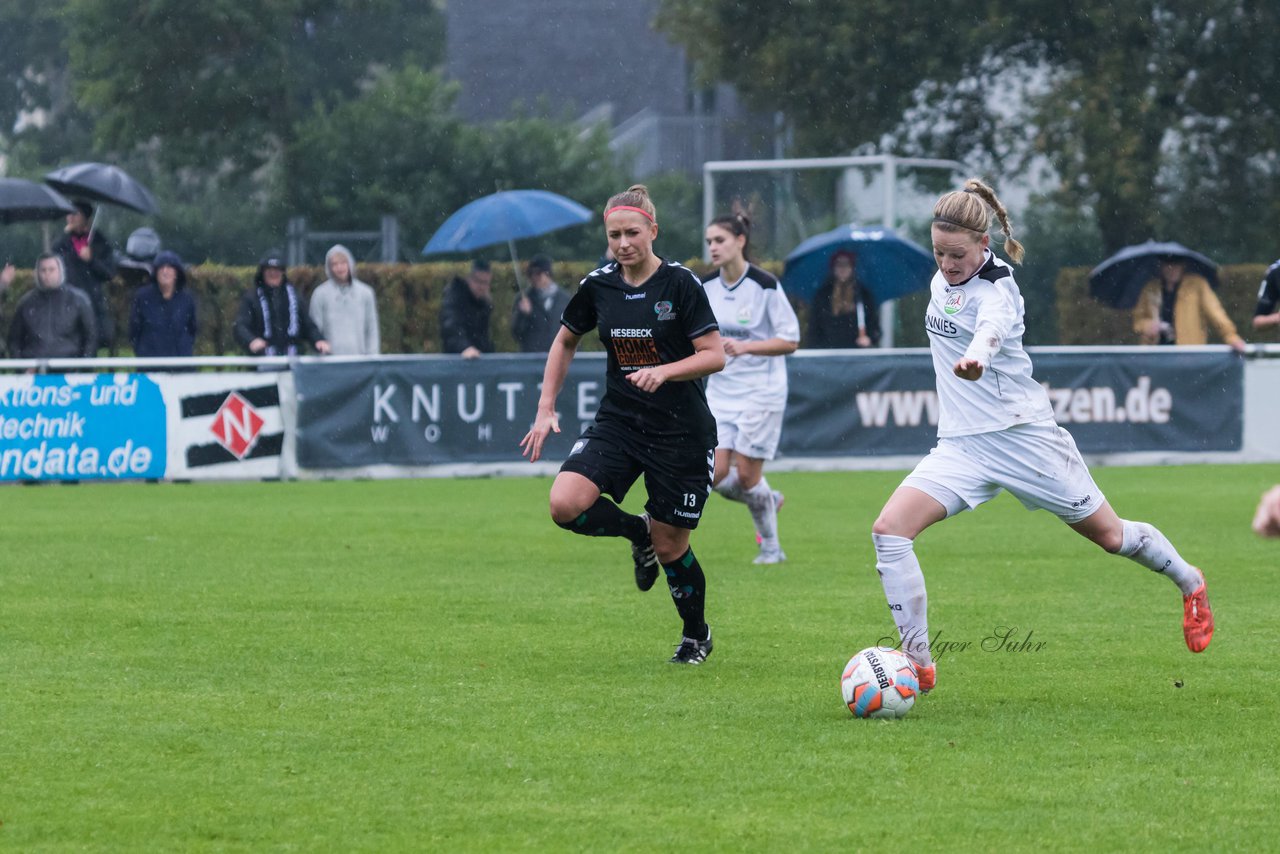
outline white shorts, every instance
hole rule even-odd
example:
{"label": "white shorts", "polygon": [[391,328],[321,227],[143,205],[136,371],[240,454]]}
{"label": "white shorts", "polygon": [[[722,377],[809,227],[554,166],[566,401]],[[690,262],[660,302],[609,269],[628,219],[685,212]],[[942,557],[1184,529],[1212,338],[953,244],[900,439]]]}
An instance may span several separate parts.
{"label": "white shorts", "polygon": [[783,421],[783,411],[777,410],[727,413],[717,419],[717,449],[728,449],[747,457],[771,461],[775,457],[780,438]]}
{"label": "white shorts", "polygon": [[1028,510],[1045,509],[1070,524],[1085,519],[1101,507],[1105,499],[1088,470],[1071,435],[1051,421],[1019,425],[1000,431],[942,439],[901,483],[925,492],[944,506],[949,516],[967,508],[973,509],[994,498],[1003,490],[1009,490]]}

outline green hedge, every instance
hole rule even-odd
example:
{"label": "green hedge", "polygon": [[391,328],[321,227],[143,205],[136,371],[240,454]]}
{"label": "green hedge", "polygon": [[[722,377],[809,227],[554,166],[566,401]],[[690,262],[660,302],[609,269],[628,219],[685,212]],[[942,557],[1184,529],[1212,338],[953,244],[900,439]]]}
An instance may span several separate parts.
{"label": "green hedge", "polygon": [[[469,262],[414,264],[358,264],[357,276],[374,288],[377,297],[383,349],[385,353],[434,353],[440,351],[438,315],[442,292],[454,276],[465,276],[470,268]],[[200,355],[229,355],[241,352],[234,338],[233,327],[240,296],[251,286],[256,268],[205,265],[188,267],[188,287],[197,299],[199,328],[195,352]],[[493,334],[498,350],[513,351],[517,349],[509,332],[509,315],[514,297],[514,274],[511,264],[493,265]],[[118,350],[128,353],[127,333],[129,312],[134,289],[117,279],[108,286],[110,310],[116,322]],[[0,315],[6,336],[14,302],[34,284],[31,270],[20,270],[11,289],[0,300]],[[298,267],[288,270],[288,278],[307,296],[325,278],[323,267]],[[557,279],[570,288],[596,265],[592,262],[567,262],[557,265]]]}
{"label": "green hedge", "polygon": [[[358,276],[374,288],[378,301],[383,347],[385,353],[435,353],[440,351],[438,313],[442,291],[454,276],[465,276],[470,266],[465,262],[410,264],[358,264]],[[239,354],[232,330],[239,297],[251,284],[256,268],[203,265],[188,268],[188,285],[198,302],[200,328],[195,351],[202,355]],[[1135,344],[1129,313],[1101,306],[1087,295],[1087,268],[1062,269],[1055,284],[1061,345]],[[1219,298],[1246,340],[1279,340],[1276,329],[1256,334],[1250,326],[1258,287],[1265,269],[1264,265],[1241,265],[1222,268]],[[493,332],[498,349],[507,353],[517,350],[508,325],[514,294],[514,273],[511,264],[493,264]],[[898,346],[928,346],[922,323],[914,320],[923,316],[928,291],[922,291],[899,300],[897,340]],[[127,329],[132,290],[117,279],[109,287],[110,307],[116,322],[118,349],[128,353]],[[15,301],[34,284],[30,269],[20,270],[12,287],[0,299],[0,316],[5,337]],[[557,264],[556,279],[570,291],[595,265],[594,261],[566,261]],[[306,294],[325,278],[321,267],[290,268],[288,278]],[[792,297],[803,331],[807,328],[808,304]],[[781,274],[780,262],[759,262],[764,269]],[[699,260],[688,264],[699,275],[708,272]],[[584,349],[598,349],[598,343],[593,335],[584,342]]]}
{"label": "green hedge", "polygon": [[[1132,316],[1130,311],[1113,309],[1102,305],[1088,296],[1088,268],[1064,268],[1055,283],[1060,345],[1093,345],[1138,344],[1138,339],[1132,330]],[[1232,265],[1220,268],[1220,285],[1217,295],[1241,336],[1247,341],[1278,341],[1276,329],[1259,332],[1252,329],[1252,319],[1257,300],[1258,288],[1266,269],[1264,265]],[[1211,330],[1211,342],[1218,343]]]}
{"label": "green hedge", "polygon": [[[440,353],[438,314],[443,291],[454,276],[465,276],[471,267],[468,262],[408,264],[358,264],[357,276],[373,288],[377,296],[383,353]],[[199,329],[196,344],[197,355],[231,355],[240,353],[232,332],[240,295],[250,287],[257,268],[205,265],[188,267],[188,288],[197,298]],[[513,352],[519,349],[510,333],[509,318],[515,295],[515,279],[512,264],[494,264],[492,332],[498,351]],[[128,353],[128,317],[134,289],[117,279],[108,286],[110,310],[116,322],[118,351]],[[14,302],[34,284],[31,270],[20,270],[11,289],[0,298],[0,318],[4,319],[3,333],[6,337]],[[567,261],[556,264],[556,280],[572,292],[579,281],[597,265],[595,261]],[[322,267],[298,267],[288,270],[288,278],[307,296],[325,277]],[[599,349],[598,339],[590,335],[583,343],[583,349]],[[803,322],[807,310],[803,302],[793,301]],[[763,267],[780,274],[781,264],[764,262]],[[689,263],[698,274],[707,272],[700,262]]]}

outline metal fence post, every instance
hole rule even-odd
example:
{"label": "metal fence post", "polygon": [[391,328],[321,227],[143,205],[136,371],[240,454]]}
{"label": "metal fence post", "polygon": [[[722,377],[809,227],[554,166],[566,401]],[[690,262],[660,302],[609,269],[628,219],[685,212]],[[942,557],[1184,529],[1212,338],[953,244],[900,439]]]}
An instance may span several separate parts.
{"label": "metal fence post", "polygon": [[398,219],[393,215],[384,215],[381,219],[381,260],[385,263],[395,263],[399,258],[399,238]]}
{"label": "metal fence post", "polygon": [[298,216],[289,218],[287,225],[287,245],[286,249],[287,263],[290,267],[299,266],[306,263],[306,248],[307,226],[305,217]]}

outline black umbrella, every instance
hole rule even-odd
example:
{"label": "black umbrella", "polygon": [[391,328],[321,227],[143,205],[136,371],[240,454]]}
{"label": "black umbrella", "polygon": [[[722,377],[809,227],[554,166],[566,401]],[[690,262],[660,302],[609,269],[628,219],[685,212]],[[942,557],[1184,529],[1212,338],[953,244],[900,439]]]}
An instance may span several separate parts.
{"label": "black umbrella", "polygon": [[23,221],[34,221],[58,218],[75,210],[74,206],[53,188],[27,180],[16,178],[2,178],[0,182],[0,223],[7,224]]}
{"label": "black umbrella", "polygon": [[1158,242],[1151,240],[1144,243],[1125,247],[1097,266],[1089,275],[1090,293],[1093,298],[1109,306],[1120,309],[1131,309],[1136,305],[1144,284],[1158,275],[1160,261],[1165,258],[1176,258],[1184,263],[1189,271],[1203,276],[1214,289],[1218,289],[1218,265],[1206,256],[1175,242]]}
{"label": "black umbrella", "polygon": [[45,177],[45,182],[67,196],[122,206],[144,214],[155,214],[158,208],[152,192],[119,167],[107,164],[88,162],[67,166],[49,173]]}

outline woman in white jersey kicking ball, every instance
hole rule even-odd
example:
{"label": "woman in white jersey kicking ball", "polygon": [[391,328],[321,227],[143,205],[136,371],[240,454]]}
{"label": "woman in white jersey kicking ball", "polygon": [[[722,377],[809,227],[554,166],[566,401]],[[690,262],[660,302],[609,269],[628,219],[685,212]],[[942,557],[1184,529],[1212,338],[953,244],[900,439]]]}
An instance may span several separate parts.
{"label": "woman in white jersey kicking ball", "polygon": [[774,459],[779,441],[788,390],[785,355],[796,351],[800,337],[798,319],[775,277],[747,261],[750,227],[749,219],[741,213],[713,219],[705,233],[712,262],[720,269],[703,286],[719,325],[727,361],[723,371],[708,376],[707,399],[717,425],[713,489],[728,499],[748,504],[760,546],[755,564],[775,564],[786,560],[777,535],[777,511],[783,495],[771,489],[763,474],[764,461]]}
{"label": "woman in white jersey kicking ball", "polygon": [[1120,519],[1094,482],[1070,434],[1055,424],[1046,392],[1032,376],[1032,364],[1022,345],[1024,304],[1009,265],[993,256],[987,231],[993,214],[1001,225],[1009,258],[1019,263],[1024,249],[1013,237],[1007,213],[989,186],[971,178],[962,190],[944,194],[935,205],[931,233],[938,273],[933,277],[926,317],[939,401],[938,443],[887,501],[872,529],[878,570],[906,654],[917,663],[921,692],[934,688],[937,675],[928,644],[927,599],[923,575],[913,549],[914,538],[931,525],[967,508],[974,509],[1006,488],[1029,509],[1047,509],[1104,550],[1127,557],[1175,582],[1184,598],[1183,638],[1191,652],[1203,652],[1212,638],[1214,625],[1202,572],[1185,561],[1160,531],[1150,524]]}

